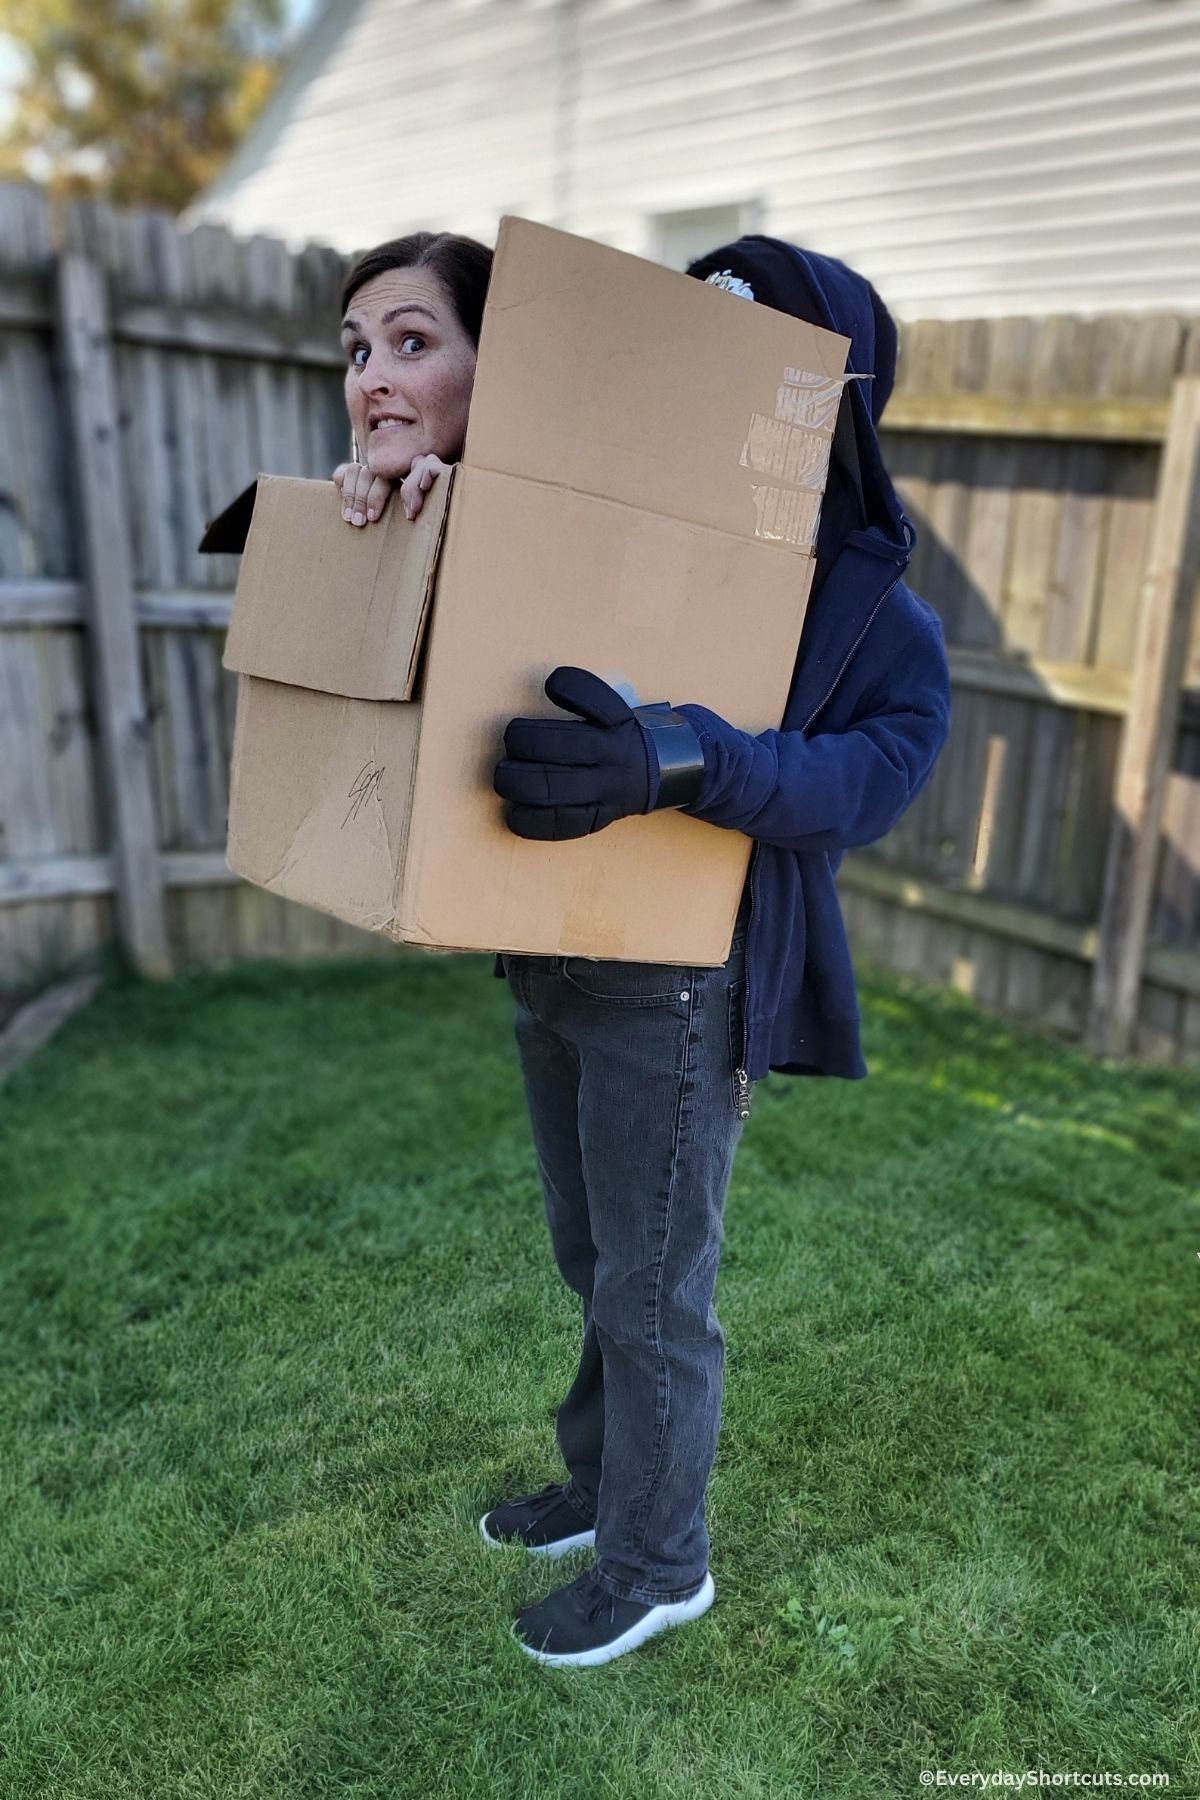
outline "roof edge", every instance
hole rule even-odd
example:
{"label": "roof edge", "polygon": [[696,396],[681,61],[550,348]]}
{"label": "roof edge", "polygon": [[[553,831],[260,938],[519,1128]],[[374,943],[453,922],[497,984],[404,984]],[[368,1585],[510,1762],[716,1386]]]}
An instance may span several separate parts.
{"label": "roof edge", "polygon": [[336,42],[345,34],[363,5],[363,0],[318,0],[317,10],[291,52],[280,78],[256,120],[233,152],[219,175],[178,213],[177,223],[185,229],[220,217],[210,209],[229,196],[254,169],[274,141],[278,139],[290,116],[296,99],[329,56]]}

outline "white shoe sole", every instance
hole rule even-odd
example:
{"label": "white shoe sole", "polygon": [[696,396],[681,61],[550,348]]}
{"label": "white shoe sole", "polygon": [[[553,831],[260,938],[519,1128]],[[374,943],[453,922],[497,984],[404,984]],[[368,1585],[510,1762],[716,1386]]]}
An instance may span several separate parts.
{"label": "white shoe sole", "polygon": [[704,1584],[696,1594],[684,1601],[659,1604],[620,1637],[608,1644],[593,1650],[562,1654],[555,1654],[535,1649],[524,1641],[513,1626],[512,1635],[522,1650],[538,1661],[549,1665],[590,1667],[604,1664],[637,1647],[658,1632],[702,1616],[712,1605],[715,1599],[715,1584],[709,1571]]}
{"label": "white shoe sole", "polygon": [[556,1558],[581,1547],[595,1547],[595,1529],[591,1528],[577,1535],[559,1540],[548,1545],[522,1545],[518,1539],[497,1539],[486,1530],[486,1519],[490,1515],[486,1514],[479,1520],[479,1527],[484,1540],[491,1546],[503,1548],[511,1547],[524,1548],[527,1554]]}

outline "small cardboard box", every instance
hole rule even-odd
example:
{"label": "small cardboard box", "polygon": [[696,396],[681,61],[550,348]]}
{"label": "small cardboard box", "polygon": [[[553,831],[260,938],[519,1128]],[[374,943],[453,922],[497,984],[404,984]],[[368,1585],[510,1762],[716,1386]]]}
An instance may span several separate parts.
{"label": "small cardboard box", "polygon": [[816,529],[849,341],[650,262],[526,220],[504,218],[498,235],[462,462],[435,482],[413,522],[394,499],[381,521],[361,529],[346,524],[332,482],[263,477],[208,529],[204,548],[244,551],[223,664],[239,674],[226,858],[232,871],[270,890],[412,945],[713,965],[726,960],[752,843],[673,810],[626,818],[584,839],[542,844],[510,833],[491,779],[511,716],[562,716],[543,695],[544,678],[559,663],[587,667],[644,701],[701,702],[753,734],[782,722],[810,587]]}

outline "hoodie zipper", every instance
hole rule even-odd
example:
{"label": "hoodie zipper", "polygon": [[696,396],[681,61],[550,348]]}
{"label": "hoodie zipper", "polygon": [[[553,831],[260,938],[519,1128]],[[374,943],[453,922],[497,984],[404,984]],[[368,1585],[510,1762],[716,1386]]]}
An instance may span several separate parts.
{"label": "hoodie zipper", "polygon": [[[750,873],[750,903],[746,924],[742,1065],[735,1070],[739,1117],[743,1120],[750,1118],[750,1087],[748,1079],[750,998],[750,933],[754,910],[755,878],[760,841],[754,840]],[[898,583],[904,571],[901,567],[882,594],[844,658],[830,686],[801,728],[805,733],[830,698],[879,609]]]}

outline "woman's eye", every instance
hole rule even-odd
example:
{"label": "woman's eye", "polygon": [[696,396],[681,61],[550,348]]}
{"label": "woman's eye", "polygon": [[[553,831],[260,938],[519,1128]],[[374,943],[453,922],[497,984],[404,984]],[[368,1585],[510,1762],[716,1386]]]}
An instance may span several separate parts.
{"label": "woman's eye", "polygon": [[[364,366],[364,360],[371,354],[368,346],[359,343],[350,353],[350,362],[353,367],[360,369]],[[426,341],[422,334],[412,333],[407,333],[399,340],[402,350],[404,345],[411,341],[423,347]]]}

